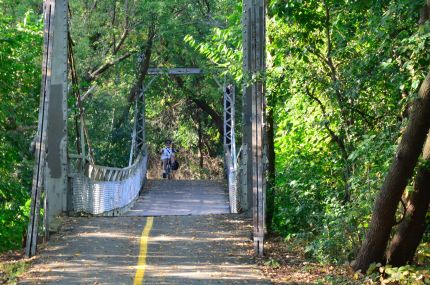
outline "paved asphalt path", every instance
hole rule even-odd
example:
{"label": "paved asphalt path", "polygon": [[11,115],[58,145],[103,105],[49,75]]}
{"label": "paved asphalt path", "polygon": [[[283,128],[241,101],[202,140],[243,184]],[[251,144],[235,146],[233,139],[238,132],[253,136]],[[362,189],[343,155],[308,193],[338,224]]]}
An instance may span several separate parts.
{"label": "paved asphalt path", "polygon": [[[251,221],[240,215],[225,214],[226,194],[223,187],[213,181],[149,181],[148,189],[127,216],[117,217],[66,218],[61,229],[40,252],[27,275],[18,284],[155,284],[270,284],[255,265],[252,256],[252,243],[250,239]],[[145,199],[150,197],[154,202],[157,196],[152,191],[159,191],[165,197],[165,189],[172,191],[171,202],[166,202],[162,199],[149,204]],[[165,215],[159,210],[165,206]],[[170,183],[170,186],[162,187],[166,183]],[[151,210],[155,217],[150,216]]]}

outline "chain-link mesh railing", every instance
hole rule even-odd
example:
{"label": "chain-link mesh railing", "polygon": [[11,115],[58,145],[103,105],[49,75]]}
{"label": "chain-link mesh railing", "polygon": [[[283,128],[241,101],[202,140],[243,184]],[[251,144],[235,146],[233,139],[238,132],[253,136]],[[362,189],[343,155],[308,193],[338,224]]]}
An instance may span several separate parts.
{"label": "chain-link mesh railing", "polygon": [[95,215],[102,215],[120,209],[125,208],[137,198],[145,180],[147,169],[147,150],[143,154],[139,155],[134,164],[126,168],[116,168],[93,165],[89,166],[86,174],[80,173],[76,173],[71,177],[73,196],[73,212],[78,213],[83,213]]}
{"label": "chain-link mesh railing", "polygon": [[228,187],[229,193],[230,209],[231,213],[236,213],[240,212],[241,208],[241,196],[239,192],[240,188],[238,186],[237,172],[236,161],[235,163],[236,158],[231,154],[229,149],[225,146],[225,154],[226,168]]}
{"label": "chain-link mesh railing", "polygon": [[238,179],[237,174],[238,166],[236,154],[235,122],[235,89],[234,85],[230,84],[223,86],[224,96],[224,132],[225,164],[228,183],[229,196],[230,202],[230,209],[231,213],[238,213],[241,209],[241,202],[240,187],[238,187]]}

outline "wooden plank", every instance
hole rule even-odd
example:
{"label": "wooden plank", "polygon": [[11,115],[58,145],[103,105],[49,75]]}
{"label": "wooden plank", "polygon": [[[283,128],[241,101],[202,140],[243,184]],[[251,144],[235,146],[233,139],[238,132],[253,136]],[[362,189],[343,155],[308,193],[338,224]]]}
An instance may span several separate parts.
{"label": "wooden plank", "polygon": [[190,75],[201,74],[204,72],[199,68],[149,68],[147,74],[150,75],[161,75],[165,74],[172,75]]}
{"label": "wooden plank", "polygon": [[[260,242],[259,220],[258,185],[258,166],[257,143],[258,138],[257,137],[257,124],[256,120],[258,115],[257,112],[257,87],[256,82],[253,82],[251,88],[251,101],[252,111],[251,116],[252,130],[251,141],[252,171],[252,192],[253,202],[252,206],[253,212],[254,236],[254,249],[257,254],[259,254]],[[251,65],[250,70],[253,76],[257,71],[257,63],[256,44],[257,40],[256,27],[257,23],[256,22],[255,11],[256,9],[255,0],[253,0],[251,11],[251,25],[249,28],[251,36]]]}
{"label": "wooden plank", "polygon": [[171,216],[221,214],[226,214],[230,213],[229,201],[224,187],[222,183],[217,181],[195,180],[191,181],[181,180],[153,180],[148,182],[146,190],[126,216]]}

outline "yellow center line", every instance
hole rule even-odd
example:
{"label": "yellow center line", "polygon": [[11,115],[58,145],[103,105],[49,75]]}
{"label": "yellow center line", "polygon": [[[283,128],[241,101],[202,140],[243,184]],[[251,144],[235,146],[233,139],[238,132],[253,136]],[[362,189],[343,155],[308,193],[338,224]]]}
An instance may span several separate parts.
{"label": "yellow center line", "polygon": [[149,235],[153,225],[153,217],[148,217],[148,218],[140,239],[140,251],[138,261],[137,269],[134,281],[134,285],[141,285],[144,279],[145,272],[146,268],[146,260],[148,241]]}

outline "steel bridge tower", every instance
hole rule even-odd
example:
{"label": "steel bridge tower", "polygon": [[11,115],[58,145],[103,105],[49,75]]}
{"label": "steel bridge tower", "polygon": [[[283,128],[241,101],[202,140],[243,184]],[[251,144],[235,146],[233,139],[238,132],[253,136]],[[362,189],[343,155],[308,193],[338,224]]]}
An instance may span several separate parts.
{"label": "steel bridge tower", "polygon": [[[69,197],[68,186],[67,128],[68,61],[68,0],[44,0],[44,48],[42,72],[42,84],[39,117],[39,126],[35,141],[35,162],[33,175],[32,198],[26,253],[29,257],[35,254],[40,225],[39,221],[42,197],[44,201],[43,227],[47,237],[53,218],[68,210]],[[252,209],[254,224],[254,237],[255,249],[259,254],[263,254],[263,245],[265,230],[265,157],[264,153],[265,137],[264,117],[265,107],[265,71],[266,67],[265,36],[266,0],[243,0],[243,43],[244,61],[243,66],[244,74],[243,97],[243,136],[242,149],[246,154],[241,167],[244,171],[243,187],[242,191],[247,193],[248,200],[246,204]],[[145,120],[144,115],[144,89],[142,85],[142,92],[135,102],[136,110],[142,110],[135,119],[137,127],[133,137],[134,144],[130,153],[130,165],[138,149],[142,148],[145,140],[144,133]],[[196,71],[190,70],[178,70],[174,72],[190,73]],[[225,95],[234,95],[234,89],[230,89]],[[230,149],[235,155],[235,146],[230,145]],[[226,129],[226,133],[234,135],[230,129]],[[154,73],[161,72],[155,69]]]}

